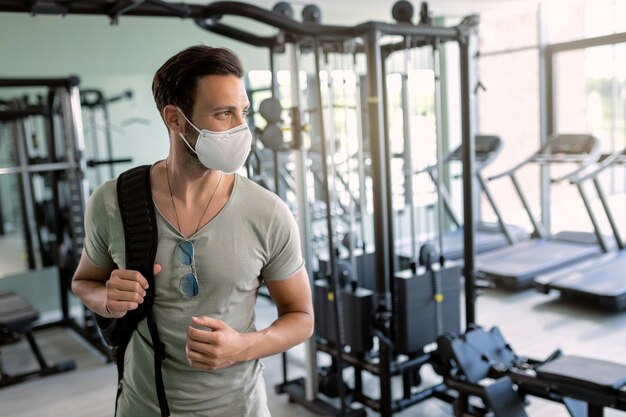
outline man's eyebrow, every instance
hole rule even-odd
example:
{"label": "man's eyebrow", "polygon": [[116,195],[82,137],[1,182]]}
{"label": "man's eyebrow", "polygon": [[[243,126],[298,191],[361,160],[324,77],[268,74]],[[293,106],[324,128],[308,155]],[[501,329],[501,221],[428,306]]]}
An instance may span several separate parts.
{"label": "man's eyebrow", "polygon": [[[211,108],[211,111],[235,111],[237,110],[237,106],[229,105],[225,105],[227,106],[218,106]],[[249,102],[245,107],[244,105],[244,109],[248,109],[250,106]]]}

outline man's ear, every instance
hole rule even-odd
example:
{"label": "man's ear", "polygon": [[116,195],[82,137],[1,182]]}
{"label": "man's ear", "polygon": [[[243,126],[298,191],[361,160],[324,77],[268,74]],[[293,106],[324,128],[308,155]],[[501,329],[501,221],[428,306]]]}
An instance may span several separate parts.
{"label": "man's ear", "polygon": [[166,105],[162,111],[162,117],[167,126],[169,130],[175,132],[175,133],[182,132],[184,128],[185,121],[177,107],[173,105]]}

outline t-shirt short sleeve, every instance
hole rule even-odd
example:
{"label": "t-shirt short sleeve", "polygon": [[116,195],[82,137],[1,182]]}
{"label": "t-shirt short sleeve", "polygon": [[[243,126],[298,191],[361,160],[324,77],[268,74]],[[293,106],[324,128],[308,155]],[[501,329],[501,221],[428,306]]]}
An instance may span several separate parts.
{"label": "t-shirt short sleeve", "polygon": [[269,253],[269,257],[261,272],[261,278],[265,280],[280,280],[288,278],[294,274],[305,264],[302,255],[300,238],[298,226],[293,215],[285,203],[277,197],[276,201],[274,213],[267,236],[267,245]]}
{"label": "t-shirt short sleeve", "polygon": [[88,200],[86,207],[84,220],[85,224],[85,229],[84,250],[91,263],[100,268],[115,268],[116,265],[111,256],[108,243],[109,239],[109,223],[110,217],[107,212],[106,198],[113,198],[114,196],[107,196],[106,183],[96,188]]}

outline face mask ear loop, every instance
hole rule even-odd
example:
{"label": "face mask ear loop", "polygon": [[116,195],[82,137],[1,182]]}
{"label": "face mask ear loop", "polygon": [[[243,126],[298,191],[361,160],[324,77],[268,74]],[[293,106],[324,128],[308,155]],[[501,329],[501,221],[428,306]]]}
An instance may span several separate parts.
{"label": "face mask ear loop", "polygon": [[197,154],[196,150],[191,147],[191,146],[185,138],[183,134],[181,133],[179,133],[179,135],[187,146],[188,146],[189,149],[197,155]]}
{"label": "face mask ear loop", "polygon": [[180,108],[176,106],[177,109],[187,122],[199,133],[201,133],[201,130],[196,127],[185,115]]}

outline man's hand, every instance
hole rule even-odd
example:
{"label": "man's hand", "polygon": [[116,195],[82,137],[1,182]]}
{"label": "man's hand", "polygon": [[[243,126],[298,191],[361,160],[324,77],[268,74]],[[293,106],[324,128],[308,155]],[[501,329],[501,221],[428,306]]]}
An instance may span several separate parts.
{"label": "man's hand", "polygon": [[[106,283],[106,300],[105,304],[106,310],[110,313],[113,318],[119,318],[124,316],[128,311],[137,309],[139,305],[143,303],[148,287],[148,283],[145,277],[140,273],[134,270],[116,269],[111,273],[111,277]],[[155,277],[161,270],[160,264],[154,264],[154,273]]]}
{"label": "man's hand", "polygon": [[225,368],[245,359],[243,354],[247,347],[247,341],[244,335],[234,330],[221,320],[205,316],[199,317],[191,317],[193,324],[203,327],[207,329],[198,329],[188,325],[187,333],[186,354],[190,367],[210,371]]}

